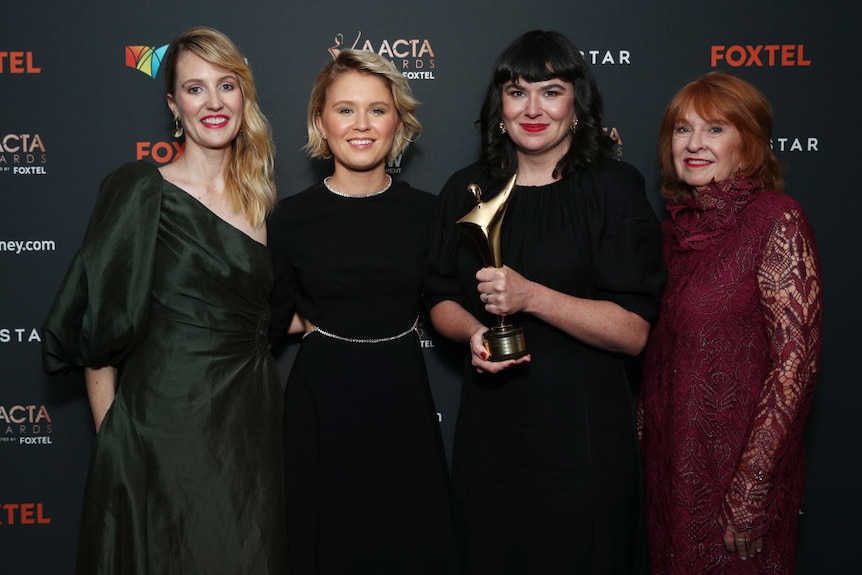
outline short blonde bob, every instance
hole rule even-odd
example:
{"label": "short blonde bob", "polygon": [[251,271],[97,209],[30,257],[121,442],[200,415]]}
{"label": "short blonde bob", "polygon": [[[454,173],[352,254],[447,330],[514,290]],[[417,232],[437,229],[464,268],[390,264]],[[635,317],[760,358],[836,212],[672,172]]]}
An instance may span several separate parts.
{"label": "short blonde bob", "polygon": [[389,60],[372,52],[350,49],[341,51],[335,59],[324,67],[316,78],[309,100],[307,112],[307,124],[308,140],[304,148],[310,157],[316,159],[331,158],[331,152],[326,141],[316,125],[316,120],[324,107],[327,89],[342,74],[353,71],[377,76],[390,87],[395,107],[402,124],[396,134],[387,160],[392,160],[402,153],[410,143],[418,137],[422,130],[422,126],[415,114],[418,102],[414,97],[406,79]]}

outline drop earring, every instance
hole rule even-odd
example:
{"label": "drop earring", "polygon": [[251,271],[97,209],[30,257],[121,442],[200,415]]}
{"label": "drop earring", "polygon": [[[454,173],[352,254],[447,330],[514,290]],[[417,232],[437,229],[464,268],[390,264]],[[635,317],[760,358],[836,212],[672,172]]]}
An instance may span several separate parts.
{"label": "drop earring", "polygon": [[573,119],[571,125],[571,130],[573,134],[574,132],[575,134],[578,123],[578,121],[577,117],[573,117]]}
{"label": "drop earring", "polygon": [[172,136],[177,139],[183,136],[184,131],[177,114],[174,118],[175,128]]}
{"label": "drop earring", "polygon": [[499,129],[501,134],[506,134],[507,132],[505,125],[503,121],[500,121],[499,124]]}

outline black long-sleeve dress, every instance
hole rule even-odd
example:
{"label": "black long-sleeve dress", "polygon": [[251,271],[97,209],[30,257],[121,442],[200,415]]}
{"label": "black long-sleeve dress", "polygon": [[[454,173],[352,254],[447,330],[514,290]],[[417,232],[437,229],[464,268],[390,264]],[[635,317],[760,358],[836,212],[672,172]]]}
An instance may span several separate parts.
{"label": "black long-sleeve dress", "polygon": [[[517,313],[508,319],[524,328],[526,344],[533,361],[494,375],[478,374],[467,362],[456,433],[453,472],[455,517],[467,573],[592,573],[604,575],[635,572],[643,557],[639,458],[632,400],[623,357],[583,343],[533,316]],[[582,171],[544,187],[515,187],[502,227],[502,261],[528,279],[572,296],[612,301],[650,321],[656,316],[665,273],[660,256],[660,226],[645,196],[642,176],[630,165],[614,161],[600,168]],[[474,165],[453,174],[441,193],[440,222],[432,247],[426,293],[429,308],[445,300],[455,301],[489,326],[496,320],[485,311],[477,291],[475,275],[482,264],[477,248],[455,222],[472,208],[473,199],[466,186],[477,182],[488,199],[501,189]]]}

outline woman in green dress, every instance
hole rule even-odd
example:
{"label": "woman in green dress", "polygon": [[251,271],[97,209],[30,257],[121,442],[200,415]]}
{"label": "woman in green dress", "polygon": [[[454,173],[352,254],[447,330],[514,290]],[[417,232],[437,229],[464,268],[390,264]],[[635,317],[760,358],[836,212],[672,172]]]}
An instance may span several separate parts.
{"label": "woman in green dress", "polygon": [[57,374],[83,367],[97,434],[83,509],[77,566],[78,574],[231,573],[280,574],[285,572],[280,386],[266,337],[272,276],[264,221],[275,200],[271,132],[259,108],[251,71],[234,42],[216,30],[197,26],[173,41],[165,60],[168,105],[175,118],[175,138],[185,137],[185,151],[172,163],[158,168],[144,161],[124,165],[103,180],[83,244],[72,263],[43,328],[43,360],[46,371]]}

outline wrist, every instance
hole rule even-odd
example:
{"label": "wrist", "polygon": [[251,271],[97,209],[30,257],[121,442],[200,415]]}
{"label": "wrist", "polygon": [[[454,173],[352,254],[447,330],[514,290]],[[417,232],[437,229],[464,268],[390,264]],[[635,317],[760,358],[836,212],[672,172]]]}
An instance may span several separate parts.
{"label": "wrist", "polygon": [[486,326],[480,323],[478,323],[470,328],[469,333],[469,341],[473,342],[472,341],[475,336],[484,334],[488,329]]}
{"label": "wrist", "polygon": [[523,289],[520,294],[522,306],[521,312],[536,316],[541,316],[543,304],[543,300],[548,292],[548,288],[540,284],[524,278],[525,284]]}

